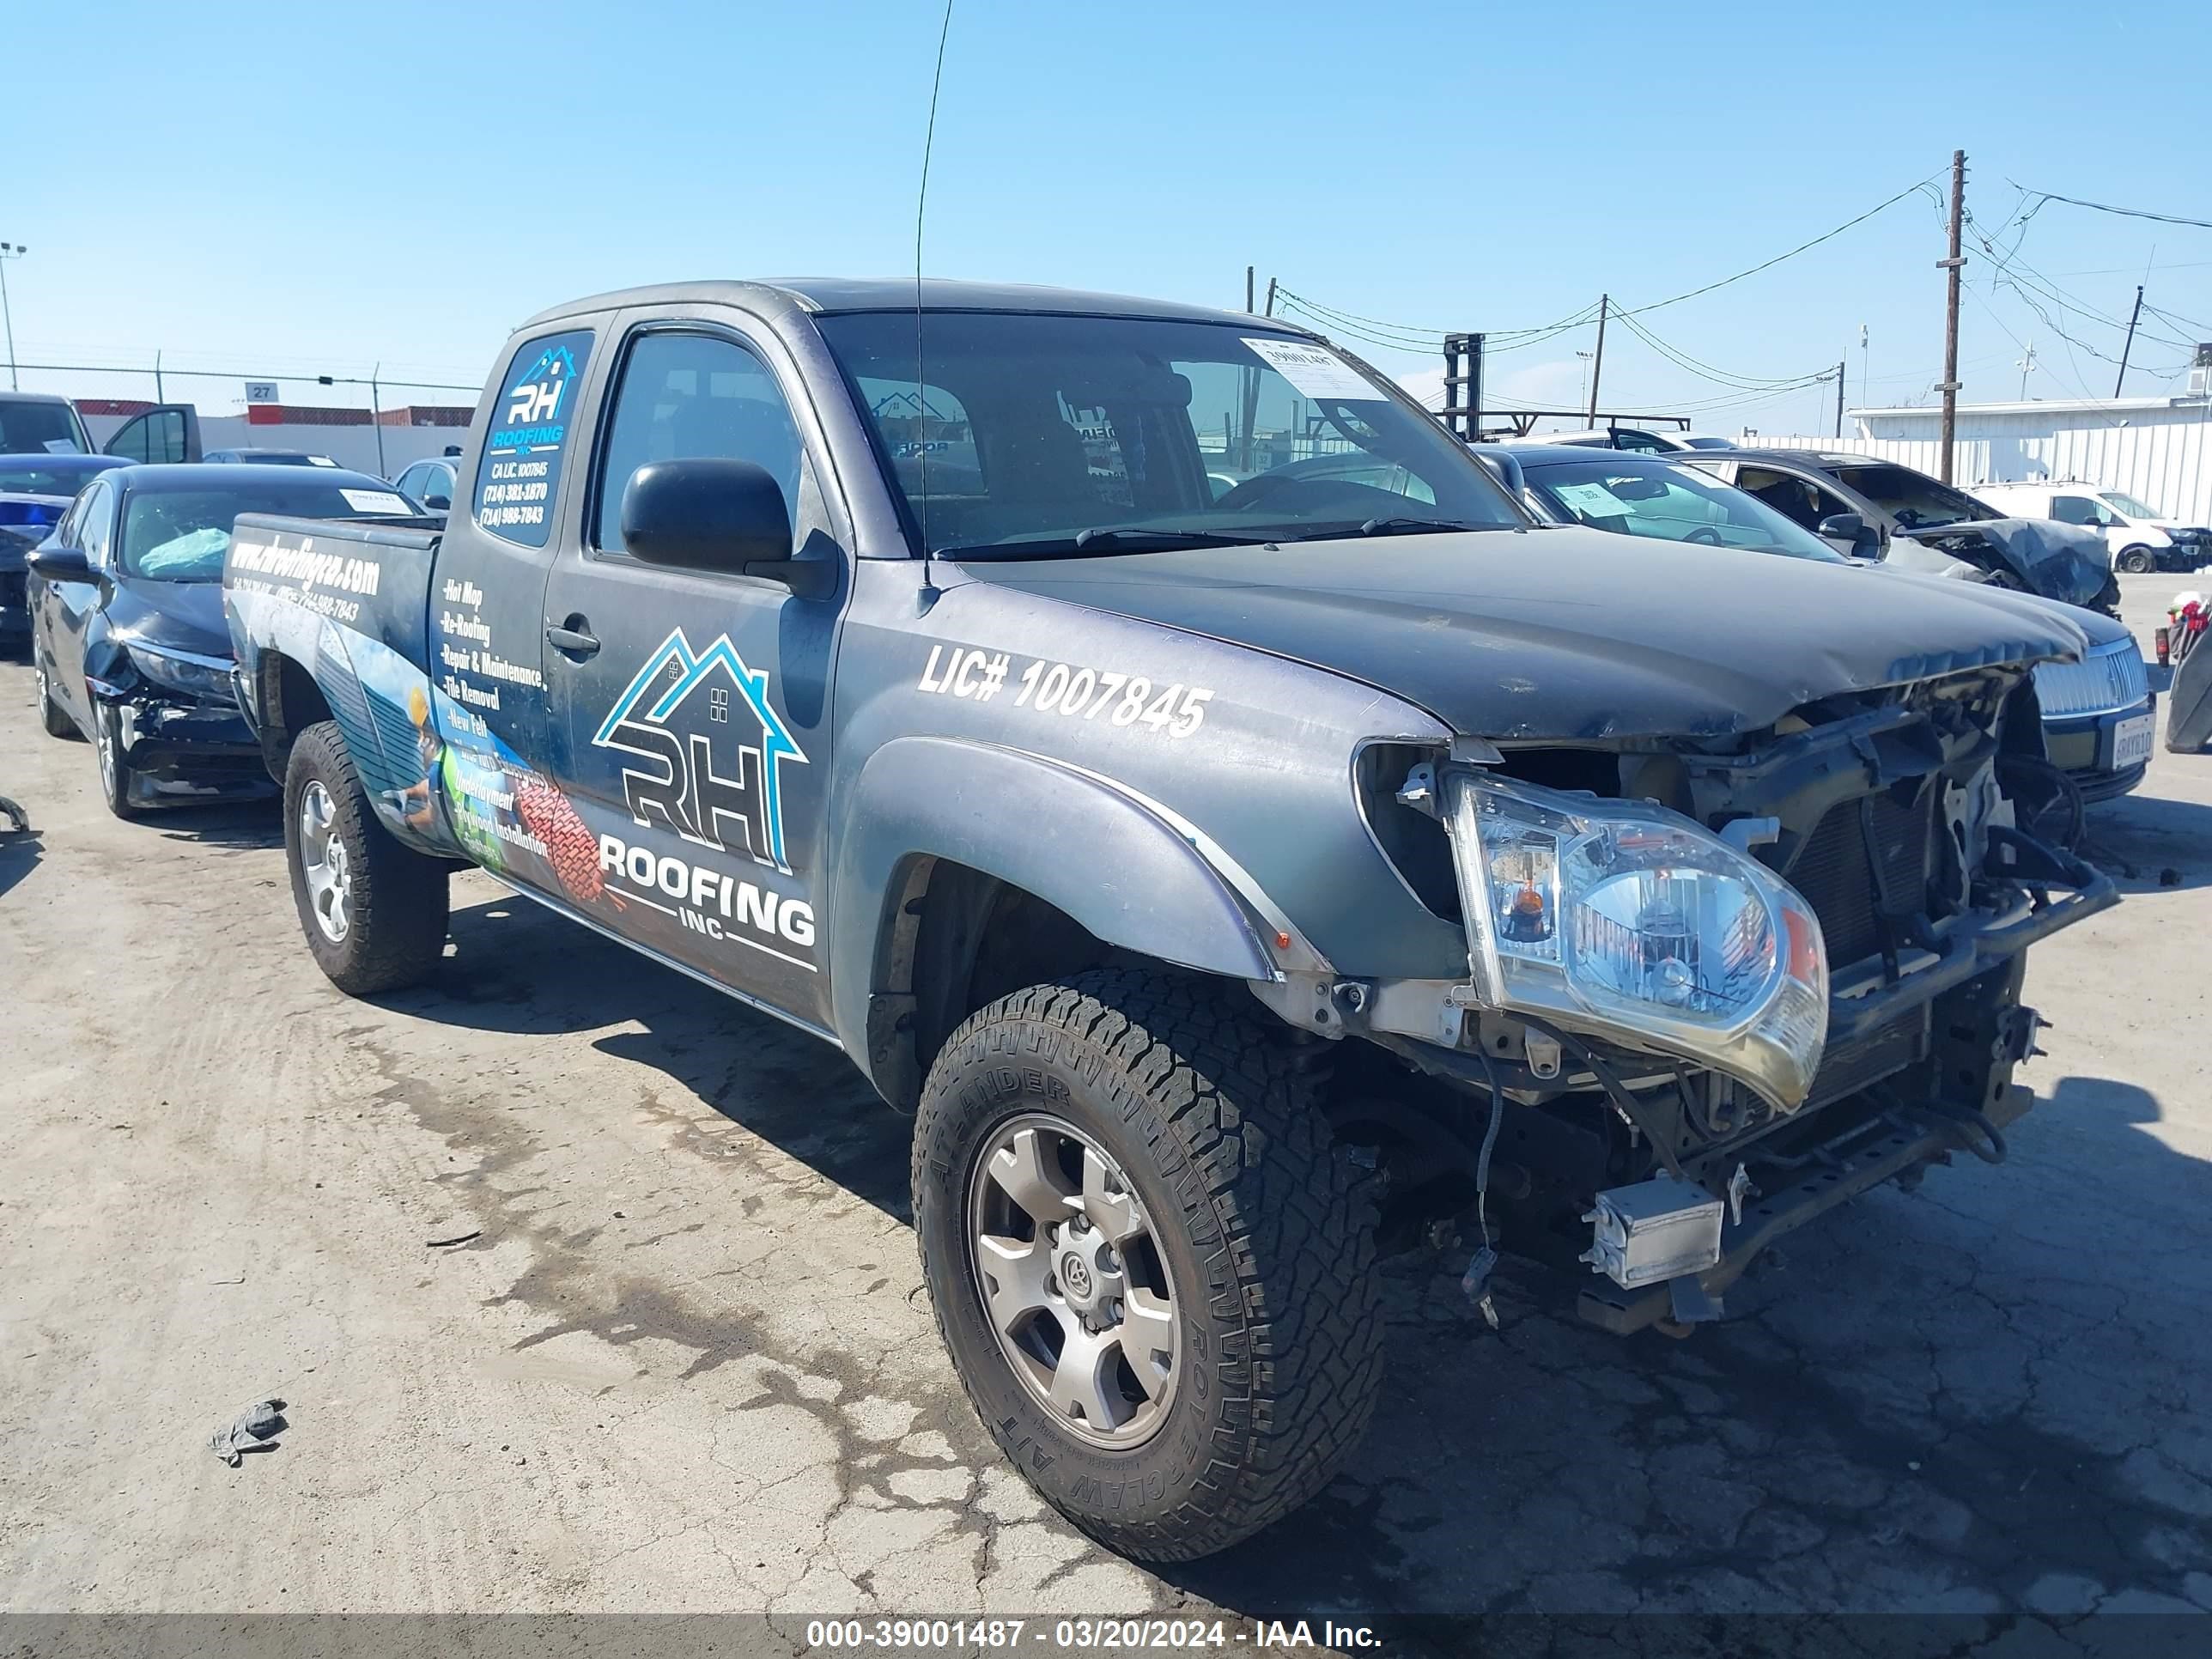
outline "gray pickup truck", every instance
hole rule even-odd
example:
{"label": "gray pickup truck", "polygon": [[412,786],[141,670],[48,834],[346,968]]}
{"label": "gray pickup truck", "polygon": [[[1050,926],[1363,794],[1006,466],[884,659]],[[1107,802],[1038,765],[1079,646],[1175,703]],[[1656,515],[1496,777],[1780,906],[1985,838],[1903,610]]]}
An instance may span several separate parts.
{"label": "gray pickup truck", "polygon": [[223,577],[241,700],[283,791],[291,883],[310,951],[342,989],[373,995],[439,970],[452,869],[473,863],[534,900],[841,1048],[914,1126],[914,1223],[943,1339],[984,1425],[1050,1502],[1109,1546],[1151,1559],[1197,1557],[1243,1538],[1313,1494],[1357,1445],[1382,1383],[1377,1249],[1465,1230],[1469,1291],[1487,1311],[1496,1248],[1566,1268],[1582,1315],[1614,1331],[1692,1329],[1767,1243],[1854,1195],[1970,1150],[1994,1162],[2031,1095],[2010,1080],[2039,1029],[2020,997],[2027,945],[2114,901],[2110,882],[2017,827],[2008,791],[2045,763],[2031,666],[2084,648],[2062,613],[1932,579],[1907,606],[1893,577],[1831,565],[1533,526],[1473,457],[1397,389],[1320,338],[1273,319],[1020,287],[820,281],[651,287],[556,307],[517,331],[480,400],[443,526],[239,520]]}

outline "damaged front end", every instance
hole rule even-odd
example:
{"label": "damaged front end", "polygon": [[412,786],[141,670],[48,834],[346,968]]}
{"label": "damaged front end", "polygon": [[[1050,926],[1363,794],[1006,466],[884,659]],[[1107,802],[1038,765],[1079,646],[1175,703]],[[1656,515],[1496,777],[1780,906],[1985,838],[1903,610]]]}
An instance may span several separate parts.
{"label": "damaged front end", "polygon": [[263,797],[272,790],[258,745],[239,709],[229,659],[187,649],[179,645],[118,630],[87,649],[86,680],[95,702],[113,724],[106,726],[126,800],[133,808]]}
{"label": "damaged front end", "polygon": [[2026,946],[2116,902],[2112,881],[2015,823],[2009,787],[2046,767],[2033,684],[2018,667],[1995,667],[1807,705],[1765,732],[1717,744],[1504,750],[1463,738],[1446,755],[1399,749],[1368,758],[1369,811],[1381,844],[1423,902],[1467,927],[1470,970],[1464,982],[1384,982],[1337,990],[1346,1019],[1393,1057],[1383,1069],[1340,1068],[1338,1130],[1379,1146],[1394,1194],[1477,1200],[1507,1218],[1509,1248],[1588,1266],[1583,1315],[1614,1331],[1714,1316],[1721,1291],[1778,1235],[1885,1180],[1910,1184],[1957,1149],[2002,1158],[2005,1128],[2032,1100],[2010,1074],[2034,1048],[2038,1018],[2019,1002]]}
{"label": "damaged front end", "polygon": [[1973,567],[1996,584],[2117,617],[2119,592],[2111,567],[2109,549],[2101,536],[2074,526],[2044,520],[1994,518],[1899,529],[1893,539],[1890,560],[1903,568],[1932,568],[1939,574],[1954,560]]}

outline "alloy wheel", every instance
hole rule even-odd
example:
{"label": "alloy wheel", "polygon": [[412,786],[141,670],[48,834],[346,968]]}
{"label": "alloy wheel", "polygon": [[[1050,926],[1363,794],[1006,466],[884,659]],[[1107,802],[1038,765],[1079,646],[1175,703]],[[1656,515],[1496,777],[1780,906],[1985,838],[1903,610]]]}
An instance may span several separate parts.
{"label": "alloy wheel", "polygon": [[319,780],[309,781],[301,793],[299,810],[300,858],[313,912],[320,932],[333,944],[343,944],[351,927],[350,862],[343,838],[336,831],[334,801]]}
{"label": "alloy wheel", "polygon": [[1119,1164],[1097,1143],[1062,1119],[1031,1113],[1008,1121],[988,1140],[969,1182],[967,1216],[976,1290],[1003,1354],[1024,1383],[1074,1436],[1101,1447],[1125,1450],[1146,1442],[1161,1427],[1181,1374],[1180,1327],[1172,1287],[1152,1224]]}

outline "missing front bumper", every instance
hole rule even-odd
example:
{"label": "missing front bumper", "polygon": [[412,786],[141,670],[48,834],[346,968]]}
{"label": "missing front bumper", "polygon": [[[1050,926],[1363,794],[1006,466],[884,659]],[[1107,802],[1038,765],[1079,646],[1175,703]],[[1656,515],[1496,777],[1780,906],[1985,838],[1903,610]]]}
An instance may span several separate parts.
{"label": "missing front bumper", "polygon": [[[1696,1276],[1698,1285],[1708,1297],[1717,1297],[1777,1239],[1855,1197],[1956,1150],[1969,1149],[1975,1130],[1963,1123],[1894,1111],[1876,1121],[1870,1133],[1855,1133],[1850,1147],[1807,1166],[1802,1177],[1792,1185],[1769,1192],[1722,1226],[1719,1261]],[[1607,1281],[1584,1286],[1577,1304],[1579,1317],[1614,1334],[1628,1334],[1673,1316],[1674,1291],[1666,1281],[1628,1290]],[[2014,1084],[1983,1114],[1989,1123],[2000,1129],[2024,1116],[2034,1102],[2032,1090]]]}

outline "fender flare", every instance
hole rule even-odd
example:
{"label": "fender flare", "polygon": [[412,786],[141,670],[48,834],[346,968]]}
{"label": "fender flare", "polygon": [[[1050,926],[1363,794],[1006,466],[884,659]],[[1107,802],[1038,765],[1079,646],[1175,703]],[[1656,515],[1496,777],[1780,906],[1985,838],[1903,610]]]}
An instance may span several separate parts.
{"label": "fender flare", "polygon": [[[1154,804],[1086,770],[1018,750],[948,737],[896,738],[872,752],[839,809],[843,831],[829,890],[842,896],[831,921],[829,955],[834,1023],[851,1053],[861,1056],[878,963],[893,929],[904,869],[919,858],[942,858],[1002,880],[1057,907],[1103,942],[1182,967],[1230,977],[1273,981],[1281,972],[1255,920],[1255,905],[1201,850],[1202,838],[1188,833]],[[1284,921],[1296,948],[1311,951]]]}

